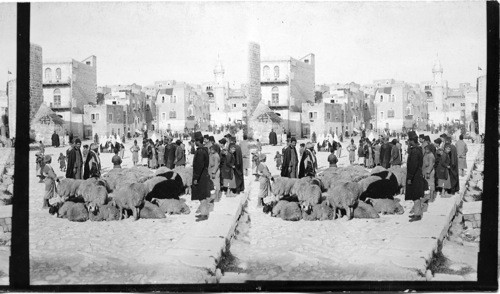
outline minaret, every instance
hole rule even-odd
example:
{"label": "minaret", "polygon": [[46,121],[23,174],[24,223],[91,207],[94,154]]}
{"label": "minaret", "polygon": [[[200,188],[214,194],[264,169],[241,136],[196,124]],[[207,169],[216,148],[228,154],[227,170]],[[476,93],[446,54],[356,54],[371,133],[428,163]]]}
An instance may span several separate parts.
{"label": "minaret", "polygon": [[444,98],[443,91],[443,83],[442,79],[443,69],[438,57],[439,56],[437,56],[432,70],[434,78],[433,91],[433,98],[435,106],[436,107],[437,107],[436,111],[442,111],[443,109]]}
{"label": "minaret", "polygon": [[225,72],[219,57],[218,55],[218,58],[216,66],[214,70],[215,82],[214,88],[214,92],[216,108],[217,110],[224,111],[225,107],[225,89],[224,74]]}

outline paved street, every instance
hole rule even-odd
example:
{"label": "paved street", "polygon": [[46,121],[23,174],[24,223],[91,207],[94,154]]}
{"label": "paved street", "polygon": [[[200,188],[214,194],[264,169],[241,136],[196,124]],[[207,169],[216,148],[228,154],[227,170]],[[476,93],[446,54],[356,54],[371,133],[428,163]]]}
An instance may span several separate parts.
{"label": "paved street", "polygon": [[[443,237],[446,232],[443,228],[449,223],[451,211],[459,197],[441,198],[432,203],[422,221],[409,223],[408,216],[412,205],[412,201],[404,201],[404,195],[399,196],[405,209],[405,213],[401,215],[381,215],[379,219],[360,219],[310,222],[306,221],[290,222],[264,214],[261,209],[256,209],[258,182],[253,182],[254,188],[251,193],[248,210],[250,219],[249,225],[238,229],[243,232],[239,238],[232,243],[231,252],[242,262],[238,265],[249,274],[240,275],[240,279],[273,280],[425,280],[426,267],[437,247],[437,240]],[[272,175],[279,174],[272,160],[277,150],[281,150],[282,146],[264,146],[263,151],[267,156]],[[471,167],[480,145],[469,143],[468,166]],[[327,152],[317,152],[319,169],[327,168]],[[338,166],[345,166],[349,164],[347,151],[343,150]],[[461,178],[461,186],[464,187],[464,178]]]}

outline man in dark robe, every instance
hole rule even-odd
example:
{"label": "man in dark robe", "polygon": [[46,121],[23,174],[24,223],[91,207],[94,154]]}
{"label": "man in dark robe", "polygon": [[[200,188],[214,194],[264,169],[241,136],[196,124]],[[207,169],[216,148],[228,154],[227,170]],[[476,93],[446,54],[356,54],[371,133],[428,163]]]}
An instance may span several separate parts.
{"label": "man in dark robe", "polygon": [[409,136],[409,146],[407,164],[407,181],[405,193],[405,200],[411,200],[414,202],[414,206],[412,210],[414,214],[410,216],[410,222],[418,221],[422,219],[423,211],[423,202],[425,187],[425,180],[422,173],[423,159],[422,149],[418,145],[418,141],[417,136]]}
{"label": "man in dark robe", "polygon": [[173,161],[169,163],[170,149],[174,146],[171,144],[173,140],[171,138],[167,137],[166,136],[164,140],[165,142],[164,159],[164,163],[167,168],[171,168],[170,167],[173,163]]}
{"label": "man in dark robe", "polygon": [[191,199],[194,200],[200,200],[200,214],[197,221],[200,221],[208,219],[209,209],[201,209],[203,207],[208,207],[209,203],[208,203],[210,196],[210,191],[213,186],[208,172],[209,160],[209,154],[207,149],[203,145],[203,138],[200,132],[196,132],[194,138],[195,136],[195,143],[197,148],[193,160],[193,177]]}
{"label": "man in dark robe", "polygon": [[271,132],[269,134],[269,144],[273,146],[276,146],[277,144],[277,136],[273,129],[271,129]]}
{"label": "man in dark robe", "polygon": [[55,147],[59,147],[60,145],[60,141],[59,136],[56,132],[55,130],[51,138],[52,140],[52,146]]}
{"label": "man in dark robe", "polygon": [[451,138],[447,137],[445,142],[450,149],[450,167],[449,171],[450,181],[451,187],[449,191],[450,194],[453,195],[458,192],[459,192],[460,188],[459,183],[459,179],[458,158],[458,153],[456,147],[456,146],[451,143]]}
{"label": "man in dark robe", "polygon": [[69,135],[69,141],[72,142],[73,142],[74,137],[72,132],[70,132]]}
{"label": "man in dark robe", "polygon": [[380,153],[381,153],[381,165],[386,169],[390,167],[391,152],[393,147],[392,143],[388,141],[388,138],[384,138],[384,142],[386,142],[382,145]]}
{"label": "man in dark robe", "polygon": [[97,133],[95,133],[94,138],[94,143],[95,143],[99,145],[99,137]]}
{"label": "man in dark robe", "polygon": [[289,146],[284,150],[283,162],[281,170],[281,176],[286,177],[293,178],[297,178],[298,155],[295,147],[297,142],[295,138],[291,138]]}
{"label": "man in dark robe", "polygon": [[243,161],[243,157],[241,147],[237,144],[236,143],[236,139],[235,137],[231,137],[231,143],[235,144],[235,168],[234,173],[236,185],[235,192],[235,194],[239,194],[239,193],[244,191],[244,174]]}
{"label": "man in dark robe", "polygon": [[80,139],[76,139],[74,145],[74,146],[68,153],[68,162],[66,174],[66,178],[81,179],[82,179],[83,156],[80,149],[81,145],[81,141]]}
{"label": "man in dark robe", "polygon": [[[170,142],[170,144],[169,142],[170,147],[168,151],[168,155],[167,162],[170,163],[166,166],[169,168],[172,169],[176,168],[175,167],[176,151],[178,147],[178,145],[174,142],[173,141],[171,137],[169,138]],[[167,153],[166,150],[165,153]]]}
{"label": "man in dark robe", "polygon": [[90,145],[90,150],[86,159],[84,168],[83,179],[86,179],[94,177],[99,178],[101,174],[101,164],[100,159],[98,155],[98,149],[99,145],[95,143],[94,143]]}

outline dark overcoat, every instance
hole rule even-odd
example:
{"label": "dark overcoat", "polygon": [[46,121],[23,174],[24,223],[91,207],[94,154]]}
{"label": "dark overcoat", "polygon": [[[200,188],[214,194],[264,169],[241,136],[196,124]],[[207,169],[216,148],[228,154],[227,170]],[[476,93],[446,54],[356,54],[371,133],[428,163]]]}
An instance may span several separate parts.
{"label": "dark overcoat", "polygon": [[407,165],[407,181],[411,179],[411,184],[406,184],[405,200],[417,200],[424,197],[424,194],[426,183],[422,173],[423,158],[422,149],[418,146],[414,146],[409,148],[408,152]]}
{"label": "dark overcoat", "polygon": [[[208,171],[209,161],[209,157],[208,150],[204,147],[199,147],[196,151],[194,156],[193,163],[193,179],[191,200],[202,200],[206,199],[210,197],[210,191],[213,186]],[[197,182],[196,186],[194,183],[195,179]]]}
{"label": "dark overcoat", "polygon": [[273,131],[271,131],[269,135],[269,144],[275,146],[273,145],[277,145],[277,136],[275,132]]}
{"label": "dark overcoat", "polygon": [[[283,156],[283,161],[281,169],[281,176],[284,177],[290,177],[291,174],[288,169],[289,167],[292,155],[292,152],[295,152],[295,155],[297,159],[299,158],[297,154],[297,153],[296,149],[291,147],[292,146],[287,146],[289,147],[285,148]],[[295,166],[294,168],[296,169],[297,167]]]}
{"label": "dark overcoat", "polygon": [[78,155],[80,158],[80,163],[81,161],[83,166],[83,157],[81,152],[80,149],[78,149],[72,148],[68,153],[67,159],[68,161],[66,173],[66,178],[75,178],[74,168],[77,157]]}
{"label": "dark overcoat", "polygon": [[452,144],[450,144],[450,148],[451,150],[449,154],[450,160],[450,171],[449,169],[450,181],[451,186],[450,193],[453,194],[459,192],[460,188],[459,183],[458,160],[458,155],[456,147]]}
{"label": "dark overcoat", "polygon": [[243,162],[243,158],[241,148],[240,146],[236,144],[235,147],[235,151],[234,155],[235,159],[235,170],[234,170],[236,189],[236,193],[239,193],[244,191],[244,179]]}
{"label": "dark overcoat", "polygon": [[52,146],[57,147],[61,146],[60,145],[60,142],[59,135],[55,133],[52,136]]}

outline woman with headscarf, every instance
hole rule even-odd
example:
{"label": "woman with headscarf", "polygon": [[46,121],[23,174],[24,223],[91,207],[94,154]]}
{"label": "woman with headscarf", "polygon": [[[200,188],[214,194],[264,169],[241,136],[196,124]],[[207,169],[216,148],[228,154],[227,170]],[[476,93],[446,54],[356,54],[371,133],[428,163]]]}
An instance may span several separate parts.
{"label": "woman with headscarf", "polygon": [[316,170],[317,166],[316,158],[313,152],[314,145],[310,142],[308,142],[305,147],[300,163],[299,168],[299,173],[298,178],[302,178],[308,176],[312,176],[313,178],[316,174]]}
{"label": "woman with headscarf", "polygon": [[160,167],[165,165],[165,159],[164,157],[166,148],[165,150],[165,148],[163,140],[160,140],[157,148],[158,152],[158,166],[160,166]]}
{"label": "woman with headscarf", "polygon": [[374,164],[373,155],[373,149],[371,143],[369,139],[366,139],[366,142],[364,146],[365,160],[365,167],[369,168],[373,168]]}
{"label": "woman with headscarf", "polygon": [[147,149],[148,151],[148,162],[149,168],[154,169],[158,168],[157,167],[157,151],[154,145],[154,144],[153,140],[149,139],[149,145]]}
{"label": "woman with headscarf", "polygon": [[449,169],[450,181],[451,188],[449,189],[449,193],[452,195],[460,191],[459,182],[458,157],[457,151],[455,146],[451,143],[451,139],[447,137],[447,141],[445,145],[445,153],[447,153],[450,159]]}
{"label": "woman with headscarf", "polygon": [[100,159],[98,153],[98,149],[99,145],[95,143],[90,144],[90,149],[87,157],[85,162],[84,169],[83,179],[86,179],[94,177],[99,178],[101,174],[101,164]]}
{"label": "woman with headscarf", "polygon": [[225,148],[222,149],[221,166],[221,176],[223,183],[223,190],[228,197],[232,195],[232,191],[236,188],[236,184],[234,174],[234,161],[235,163],[234,154],[230,150],[235,147],[231,144],[229,150]]}
{"label": "woman with headscarf", "polygon": [[439,148],[437,152],[439,156],[439,160],[436,160],[437,164],[435,170],[438,184],[437,186],[441,191],[441,197],[448,198],[450,195],[447,193],[451,187],[450,180],[449,172],[450,164],[450,159],[448,154],[443,149]]}

